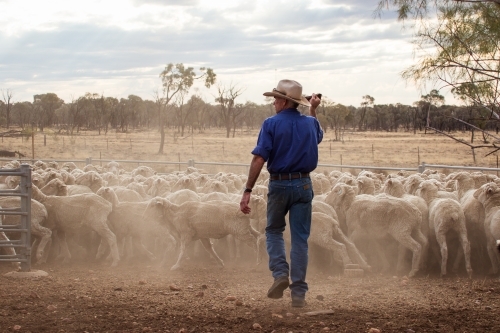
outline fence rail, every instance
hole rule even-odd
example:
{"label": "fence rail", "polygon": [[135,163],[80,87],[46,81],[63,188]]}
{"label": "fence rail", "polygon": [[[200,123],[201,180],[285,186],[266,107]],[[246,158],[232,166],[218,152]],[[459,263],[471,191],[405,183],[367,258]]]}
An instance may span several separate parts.
{"label": "fence rail", "polygon": [[[142,160],[125,160],[103,159],[94,159],[91,157],[84,159],[71,159],[67,160],[63,159],[39,159],[40,161],[47,162],[51,162],[53,161],[59,163],[70,162],[88,165],[95,163],[103,164],[101,163],[116,162],[125,164],[148,165],[159,165],[164,166],[169,165],[189,167],[197,167],[198,165],[207,166],[219,166],[242,167],[248,171],[249,163],[236,163],[214,162],[196,162],[195,160],[191,159],[186,162]],[[458,166],[434,164],[429,164],[422,162],[421,164],[415,167],[373,166],[349,165],[341,164],[318,164],[318,167],[323,167],[342,170],[346,169],[373,170],[386,171],[399,171],[422,172],[429,168],[436,169],[470,170],[477,171],[495,172],[498,173],[500,168],[493,168],[472,166]],[[36,161],[29,159],[23,159],[19,161],[33,163]],[[5,158],[0,158],[0,161],[10,161],[13,159]],[[4,194],[0,193],[0,197]]]}
{"label": "fence rail", "polygon": [[[21,176],[20,184],[17,190],[0,190],[0,197],[5,196],[15,196],[20,197],[20,208],[2,208],[2,202],[0,198],[0,215],[2,218],[0,221],[0,232],[5,233],[20,233],[20,238],[16,240],[7,239],[0,241],[0,247],[7,247],[19,249],[15,254],[6,254],[0,255],[0,261],[5,262],[21,262],[21,271],[28,272],[31,270],[31,167],[27,164],[22,164],[20,168],[14,169],[0,169],[0,176]],[[15,225],[4,225],[1,223],[5,216],[16,215],[20,216],[20,223]]]}

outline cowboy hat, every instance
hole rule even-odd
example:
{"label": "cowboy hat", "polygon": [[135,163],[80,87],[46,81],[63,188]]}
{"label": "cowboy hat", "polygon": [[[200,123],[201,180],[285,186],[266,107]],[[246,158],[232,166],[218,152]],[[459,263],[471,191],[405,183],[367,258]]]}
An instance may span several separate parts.
{"label": "cowboy hat", "polygon": [[270,96],[274,97],[283,98],[305,106],[311,106],[310,102],[302,95],[302,86],[298,82],[291,80],[280,80],[276,88],[274,88],[272,92],[266,92],[262,95],[266,96]]}

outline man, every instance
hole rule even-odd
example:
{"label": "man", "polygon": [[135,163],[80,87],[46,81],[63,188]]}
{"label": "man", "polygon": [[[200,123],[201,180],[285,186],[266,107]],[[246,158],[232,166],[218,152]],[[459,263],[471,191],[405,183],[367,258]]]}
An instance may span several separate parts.
{"label": "man", "polygon": [[[266,238],[267,251],[269,255],[269,267],[275,280],[268,292],[268,297],[277,299],[282,297],[285,289],[290,287],[293,307],[303,307],[308,286],[305,280],[308,261],[308,240],[311,225],[313,190],[309,175],[318,165],[318,144],[322,141],[323,132],[316,118],[316,109],[321,99],[314,93],[309,101],[302,96],[302,87],[298,82],[291,80],[281,80],[273,91],[264,93],[264,96],[273,96],[276,115],[266,119],[262,125],[256,146],[252,152],[254,156],[251,163],[247,183],[239,206],[243,213],[249,214],[251,210],[249,204],[251,192],[266,160],[270,178],[268,196]],[[286,225],[285,218],[288,211],[291,237],[290,268],[287,262],[283,234]],[[299,104],[309,107],[310,116],[304,116],[297,109]],[[289,275],[292,283],[289,285]]]}

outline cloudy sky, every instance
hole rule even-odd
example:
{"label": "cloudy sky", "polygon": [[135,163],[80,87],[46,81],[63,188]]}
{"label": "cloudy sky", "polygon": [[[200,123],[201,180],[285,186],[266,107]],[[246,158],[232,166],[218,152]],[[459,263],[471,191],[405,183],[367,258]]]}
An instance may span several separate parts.
{"label": "cloudy sky", "polygon": [[[0,89],[13,91],[14,101],[31,101],[34,94],[53,92],[67,102],[88,92],[121,98],[133,94],[146,99],[153,99],[153,94],[161,85],[159,74],[168,63],[180,63],[197,68],[203,66],[213,68],[217,75],[218,85],[240,87],[243,93],[237,102],[251,101],[264,104],[262,93],[275,87],[278,80],[284,78],[295,79],[303,85],[304,93],[321,92],[337,103],[359,106],[363,95],[372,95],[376,104],[395,103],[411,104],[427,93],[400,78],[399,73],[414,62],[410,41],[411,30],[404,30],[393,14],[387,13],[380,19],[372,16],[378,0],[289,0],[285,1],[189,0],[0,0]],[[202,94],[207,102],[214,102],[215,90],[195,86],[192,91]],[[444,94],[449,103],[452,98],[450,94]]]}

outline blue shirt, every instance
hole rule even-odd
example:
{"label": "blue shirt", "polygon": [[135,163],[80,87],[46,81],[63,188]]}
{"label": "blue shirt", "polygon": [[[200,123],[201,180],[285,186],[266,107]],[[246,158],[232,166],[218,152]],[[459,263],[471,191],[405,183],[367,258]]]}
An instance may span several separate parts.
{"label": "blue shirt", "polygon": [[261,156],[267,163],[267,169],[272,174],[278,173],[311,172],[316,168],[318,163],[318,145],[322,140],[323,136],[323,132],[317,119],[313,117],[303,115],[295,109],[290,108],[282,111],[264,121],[259,134],[256,147],[253,149],[252,154]]}

